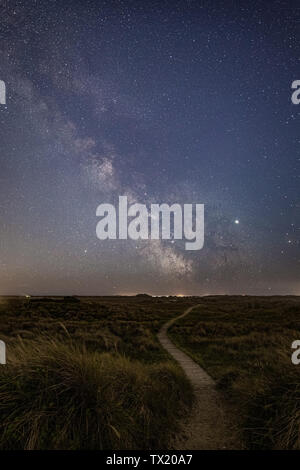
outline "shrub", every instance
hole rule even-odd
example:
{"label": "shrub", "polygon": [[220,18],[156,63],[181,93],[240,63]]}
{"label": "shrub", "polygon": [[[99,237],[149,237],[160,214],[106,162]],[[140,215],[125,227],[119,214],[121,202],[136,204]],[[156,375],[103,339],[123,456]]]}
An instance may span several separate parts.
{"label": "shrub", "polygon": [[171,429],[176,431],[179,419],[192,401],[192,391],[190,385],[182,371],[174,364],[170,362],[147,365],[108,353],[100,353],[88,351],[82,346],[44,339],[27,345],[22,343],[16,346],[9,364],[0,368],[0,449],[145,449],[162,448],[167,446]]}

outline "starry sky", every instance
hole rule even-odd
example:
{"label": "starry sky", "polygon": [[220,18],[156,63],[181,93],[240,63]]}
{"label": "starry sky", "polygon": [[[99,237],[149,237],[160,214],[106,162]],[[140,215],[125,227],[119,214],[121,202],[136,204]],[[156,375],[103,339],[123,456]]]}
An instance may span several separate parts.
{"label": "starry sky", "polygon": [[[299,257],[299,177],[300,109],[291,102],[291,83],[300,78],[300,9],[296,2],[287,1],[141,0],[80,0],[9,0],[0,2],[0,79],[6,82],[8,103],[0,106],[0,225],[0,294],[61,294],[95,295],[148,293],[156,295],[259,294],[300,294]],[[186,251],[180,241],[156,240],[99,240],[96,236],[96,208],[101,203],[115,203],[119,195],[127,195],[130,201],[148,205],[152,203],[205,203],[205,241],[202,251]]]}

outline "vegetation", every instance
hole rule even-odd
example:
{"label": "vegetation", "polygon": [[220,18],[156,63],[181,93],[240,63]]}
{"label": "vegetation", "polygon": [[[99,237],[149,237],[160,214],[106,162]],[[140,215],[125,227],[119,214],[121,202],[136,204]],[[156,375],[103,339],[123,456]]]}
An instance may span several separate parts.
{"label": "vegetation", "polygon": [[300,337],[300,297],[268,297],[226,296],[198,298],[154,298],[144,295],[133,297],[0,298],[0,338],[7,343],[8,364],[0,367],[0,449],[156,449],[169,447],[173,434],[179,430],[182,416],[187,413],[193,398],[191,387],[182,371],[161,347],[155,335],[163,323],[180,314],[190,306],[200,304],[191,313],[174,324],[170,332],[175,342],[209,372],[216,380],[219,388],[233,405],[241,419],[241,427],[246,447],[252,449],[300,449],[300,367],[291,363],[291,343]]}
{"label": "vegetation", "polygon": [[1,430],[0,445],[2,449],[132,449],[157,448],[168,445],[168,436],[165,431],[176,425],[176,420],[181,416],[178,412],[178,403],[186,409],[191,398],[185,377],[177,367],[169,362],[150,365],[146,365],[107,353],[90,353],[83,348],[45,340],[28,346],[16,348],[14,362],[2,370],[0,377],[0,390]]}
{"label": "vegetation", "polygon": [[69,299],[13,299],[3,300],[0,306],[1,325],[0,338],[7,342],[8,364],[0,368],[0,449],[151,449],[167,447],[172,436],[179,428],[179,420],[187,411],[193,399],[191,387],[181,369],[171,360],[160,346],[155,335],[161,324],[170,317],[180,313],[192,301],[165,299],[147,299],[143,298],[83,298],[80,302]]}
{"label": "vegetation", "polygon": [[170,334],[175,342],[209,372],[216,380],[219,387],[233,404],[242,420],[244,437],[248,448],[269,449],[300,449],[300,368],[291,363],[291,344],[296,339],[300,339],[300,297],[233,297],[223,296],[221,297],[207,297],[199,300],[200,305],[187,316],[175,323],[171,330]]}

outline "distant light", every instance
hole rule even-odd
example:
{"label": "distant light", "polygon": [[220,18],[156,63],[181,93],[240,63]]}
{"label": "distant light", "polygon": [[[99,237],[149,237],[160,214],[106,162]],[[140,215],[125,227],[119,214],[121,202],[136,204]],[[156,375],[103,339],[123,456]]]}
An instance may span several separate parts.
{"label": "distant light", "polygon": [[235,219],[234,223],[237,224],[239,224],[239,220],[237,219]]}

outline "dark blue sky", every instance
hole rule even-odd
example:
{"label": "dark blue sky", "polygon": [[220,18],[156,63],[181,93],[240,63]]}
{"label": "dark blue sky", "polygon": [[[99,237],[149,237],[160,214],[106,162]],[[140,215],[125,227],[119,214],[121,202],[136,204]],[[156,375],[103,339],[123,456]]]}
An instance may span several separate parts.
{"label": "dark blue sky", "polygon": [[[7,84],[7,107],[0,106],[1,171],[0,180],[1,206],[0,278],[2,294],[115,294],[145,292],[163,294],[247,293],[252,294],[300,293],[299,274],[299,108],[291,103],[291,82],[300,78],[300,10],[296,2],[230,1],[54,1],[11,0],[0,6],[0,78]],[[152,202],[205,203],[205,243],[202,251],[186,252],[180,243],[164,241],[99,241],[96,237],[96,207],[103,202],[114,202],[118,195],[126,195],[133,201],[148,204]]]}

